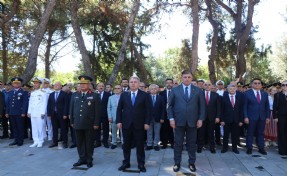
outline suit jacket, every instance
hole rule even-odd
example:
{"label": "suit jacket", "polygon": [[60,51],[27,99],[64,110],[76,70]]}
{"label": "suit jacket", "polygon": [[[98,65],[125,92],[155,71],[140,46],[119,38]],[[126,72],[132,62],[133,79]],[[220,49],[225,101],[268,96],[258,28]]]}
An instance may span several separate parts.
{"label": "suit jacket", "polygon": [[[162,96],[158,95],[156,95],[156,101],[154,106],[152,105],[151,115],[151,119],[154,119],[155,121],[156,122],[160,122],[160,120],[164,120],[164,111],[166,111],[166,106]],[[151,103],[152,101],[152,95],[149,96]]]}
{"label": "suit jacket", "polygon": [[116,123],[116,117],[118,104],[120,96],[121,95],[117,96],[119,95],[113,95],[109,97],[108,104],[107,108],[108,118],[112,118],[112,123]]}
{"label": "suit jacket", "polygon": [[90,129],[94,127],[92,126],[99,126],[100,116],[100,99],[99,94],[94,93],[90,91],[88,91],[86,95],[82,98],[82,93],[74,92],[71,98],[69,113],[71,122],[74,126],[74,129]]}
{"label": "suit jacket", "polygon": [[261,99],[259,104],[253,91],[253,89],[251,89],[245,92],[244,105],[244,118],[248,117],[250,121],[251,120],[256,120],[260,119],[261,120],[265,120],[270,117],[270,109],[269,105],[268,94],[265,92],[261,90],[260,92],[261,94]]}
{"label": "suit jacket", "polygon": [[[210,95],[208,103],[206,106],[206,120],[208,119],[210,121],[215,121],[215,118],[221,118],[221,110],[220,95],[214,92],[211,92],[210,90]],[[206,91],[204,91],[204,96],[205,98]]]}
{"label": "suit jacket", "polygon": [[[103,91],[103,95],[101,101],[101,117],[100,115],[101,120],[108,120],[108,118],[107,107],[109,98],[111,95],[111,94],[105,91]],[[100,97],[100,94],[99,95]]]}
{"label": "suit jacket", "polygon": [[5,96],[3,92],[0,92],[0,115],[4,115],[5,113],[4,114],[5,106]]}
{"label": "suit jacket", "polygon": [[20,87],[18,91],[12,90],[8,92],[8,103],[6,107],[6,114],[12,115],[16,115],[27,114],[28,106],[28,92],[24,90],[21,88]]}
{"label": "suit jacket", "polygon": [[274,94],[273,110],[273,118],[276,118],[284,116],[286,117],[287,115],[287,102],[285,94],[284,94],[281,92]]}
{"label": "suit jacket", "polygon": [[243,114],[243,107],[244,97],[240,94],[236,93],[235,98],[235,102],[234,107],[233,109],[232,104],[229,97],[229,95],[227,92],[225,95],[225,92],[222,98],[222,116],[221,121],[227,123],[236,123],[243,122],[244,119]]}
{"label": "suit jacket", "polygon": [[189,127],[195,127],[197,123],[197,120],[205,120],[205,108],[206,108],[204,95],[201,89],[190,84],[191,88],[190,97],[187,101],[184,97],[184,93],[183,86],[182,84],[172,89],[171,94],[169,97],[168,110],[168,118],[170,119],[174,118],[176,126],[185,126],[187,123]]}
{"label": "suit jacket", "polygon": [[56,102],[55,97],[56,92],[53,92],[49,95],[47,109],[47,115],[52,117],[54,113],[55,109],[57,112],[57,117],[62,118],[64,117],[62,116],[67,116],[67,111],[66,111],[68,104],[68,99],[67,93],[61,90],[58,95],[57,100]]}
{"label": "suit jacket", "polygon": [[168,103],[167,91],[169,90],[165,90],[159,93],[159,95],[161,95],[164,101],[165,108],[164,113],[164,120],[167,120],[168,115],[167,111]]}
{"label": "suit jacket", "polygon": [[131,92],[123,92],[120,97],[117,110],[117,114],[116,123],[122,123],[122,128],[126,129],[130,128],[132,124],[134,128],[139,129],[143,129],[145,124],[149,125],[151,120],[151,104],[149,96],[147,93],[142,91],[138,89],[138,92],[135,101],[134,106],[132,106],[131,96]]}

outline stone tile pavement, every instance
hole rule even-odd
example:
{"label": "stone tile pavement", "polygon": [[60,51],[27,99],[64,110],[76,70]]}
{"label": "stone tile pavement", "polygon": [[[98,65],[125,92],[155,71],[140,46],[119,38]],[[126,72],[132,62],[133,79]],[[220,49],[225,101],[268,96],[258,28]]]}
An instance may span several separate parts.
{"label": "stone tile pavement", "polygon": [[95,149],[94,156],[94,166],[88,170],[84,164],[80,169],[72,169],[72,164],[78,160],[76,148],[72,149],[60,149],[56,148],[50,149],[48,147],[51,142],[45,142],[44,148],[28,148],[32,141],[30,140],[25,140],[25,144],[20,147],[9,147],[8,144],[13,141],[11,139],[0,140],[0,176],[33,176],[37,175],[46,176],[140,176],[165,176],[188,175],[211,176],[261,176],[287,176],[287,160],[278,155],[275,148],[268,149],[268,156],[261,156],[255,149],[252,156],[247,155],[244,148],[240,150],[240,154],[235,154],[230,151],[224,154],[220,154],[220,149],[218,146],[216,154],[211,154],[208,149],[197,155],[196,165],[197,169],[197,173],[190,173],[187,167],[187,161],[188,159],[186,151],[183,152],[182,167],[179,173],[174,173],[172,169],[173,165],[173,150],[170,148],[158,151],[151,150],[146,152],[146,163],[147,173],[138,173],[135,155],[135,149],[132,150],[131,167],[129,172],[120,172],[117,170],[120,165],[123,158],[122,151],[120,146],[113,150],[102,147]]}

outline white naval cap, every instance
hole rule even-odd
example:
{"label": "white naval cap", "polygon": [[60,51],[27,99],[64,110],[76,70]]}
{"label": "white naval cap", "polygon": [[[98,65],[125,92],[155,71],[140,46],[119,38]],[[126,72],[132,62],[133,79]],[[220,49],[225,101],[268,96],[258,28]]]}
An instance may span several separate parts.
{"label": "white naval cap", "polygon": [[38,82],[42,84],[43,84],[43,79],[39,77],[34,77],[31,81],[31,82],[35,83],[33,82]]}
{"label": "white naval cap", "polygon": [[224,81],[220,80],[219,79],[216,83],[217,86],[220,82],[221,83],[224,85]]}
{"label": "white naval cap", "polygon": [[44,83],[49,84],[52,82],[47,78],[43,78],[44,82]]}

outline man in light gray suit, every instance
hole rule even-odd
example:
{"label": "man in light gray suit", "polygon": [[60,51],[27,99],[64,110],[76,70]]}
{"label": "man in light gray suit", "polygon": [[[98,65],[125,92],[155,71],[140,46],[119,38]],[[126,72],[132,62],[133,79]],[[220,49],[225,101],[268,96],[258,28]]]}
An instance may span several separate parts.
{"label": "man in light gray suit", "polygon": [[202,122],[205,118],[205,100],[204,95],[201,89],[192,85],[191,84],[193,77],[191,72],[185,69],[182,73],[182,84],[172,89],[169,99],[168,108],[168,117],[170,121],[170,125],[174,130],[174,136],[175,141],[174,148],[174,158],[175,164],[173,168],[174,172],[178,172],[180,169],[181,158],[184,139],[184,135],[186,134],[186,145],[188,153],[189,159],[189,170],[195,173],[196,169],[194,164],[196,159],[196,146],[197,128],[200,128],[202,126]]}
{"label": "man in light gray suit", "polygon": [[[111,148],[111,149],[115,149],[117,146],[117,132],[118,130],[116,122],[116,117],[118,104],[122,90],[122,87],[120,85],[116,85],[114,88],[114,95],[110,96],[109,98],[107,107],[108,119],[111,124],[112,137]],[[123,140],[122,131],[121,132],[121,142],[123,145]]]}

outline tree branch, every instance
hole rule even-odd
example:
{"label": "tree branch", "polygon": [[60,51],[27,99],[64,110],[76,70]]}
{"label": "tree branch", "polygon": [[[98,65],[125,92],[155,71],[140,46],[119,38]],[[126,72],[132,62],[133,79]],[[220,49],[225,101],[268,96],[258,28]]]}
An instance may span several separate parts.
{"label": "tree branch", "polygon": [[222,7],[227,11],[229,12],[231,16],[235,19],[237,14],[229,7],[221,0],[215,0],[217,3],[218,4]]}
{"label": "tree branch", "polygon": [[11,6],[11,9],[9,13],[5,16],[4,14],[0,14],[0,26],[6,25],[4,24],[7,23],[15,14],[19,9],[19,7],[21,3],[21,1],[19,0],[14,0]]}

